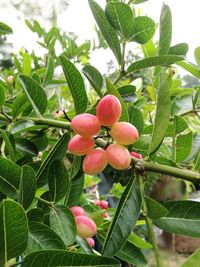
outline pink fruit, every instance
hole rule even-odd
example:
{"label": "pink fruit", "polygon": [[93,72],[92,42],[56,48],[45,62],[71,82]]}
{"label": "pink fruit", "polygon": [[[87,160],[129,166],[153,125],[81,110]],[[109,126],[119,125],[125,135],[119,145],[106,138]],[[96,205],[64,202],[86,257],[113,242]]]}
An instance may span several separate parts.
{"label": "pink fruit", "polygon": [[97,106],[96,113],[100,123],[104,126],[110,126],[117,122],[119,119],[121,115],[121,104],[116,96],[112,95],[106,95],[106,96],[102,98],[99,102]]}
{"label": "pink fruit", "polygon": [[96,200],[95,204],[103,209],[108,209],[108,202],[104,200]]}
{"label": "pink fruit", "polygon": [[95,204],[100,207],[101,200],[100,202],[100,200],[96,200]]}
{"label": "pink fruit", "polygon": [[116,169],[121,170],[125,169],[129,167],[131,162],[131,157],[129,152],[124,146],[117,144],[112,144],[107,147],[106,151],[108,162],[112,167]]}
{"label": "pink fruit", "polygon": [[86,216],[85,210],[81,207],[79,206],[75,206],[71,207],[71,210],[74,216],[74,217],[82,215],[80,216]]}
{"label": "pink fruit", "polygon": [[12,85],[14,81],[14,76],[10,75],[7,77],[7,83],[10,85]]}
{"label": "pink fruit", "polygon": [[134,158],[142,159],[142,155],[136,152],[132,151],[131,153],[130,151],[131,156],[136,157]]}
{"label": "pink fruit", "polygon": [[75,217],[77,232],[77,234],[82,237],[85,238],[91,237],[95,235],[97,231],[97,228],[95,222],[91,219],[85,216],[77,216]]}
{"label": "pink fruit", "polygon": [[84,136],[92,136],[96,135],[100,131],[101,127],[100,123],[98,119],[95,115],[84,113],[85,114],[80,114],[74,117],[71,122],[71,126],[74,131],[78,134]]}
{"label": "pink fruit", "polygon": [[95,242],[93,238],[86,238],[87,241],[90,247],[94,247],[95,246]]}
{"label": "pink fruit", "polygon": [[103,171],[107,164],[108,163],[105,150],[104,150],[100,148],[97,148],[89,152],[86,156],[83,161],[83,170],[86,174],[93,175],[94,175]]}
{"label": "pink fruit", "polygon": [[68,144],[68,148],[69,152],[70,152],[75,155],[82,156],[80,155],[85,155],[93,149],[95,143],[93,138],[91,137],[84,137],[77,134],[73,137],[71,139]]}
{"label": "pink fruit", "polygon": [[119,144],[124,145],[128,145],[132,144],[136,142],[138,138],[138,132],[136,128],[136,127],[131,124],[127,122],[118,122],[114,124],[111,130],[111,135],[115,141]]}
{"label": "pink fruit", "polygon": [[105,219],[109,217],[109,216],[107,212],[104,212],[103,216],[104,218]]}

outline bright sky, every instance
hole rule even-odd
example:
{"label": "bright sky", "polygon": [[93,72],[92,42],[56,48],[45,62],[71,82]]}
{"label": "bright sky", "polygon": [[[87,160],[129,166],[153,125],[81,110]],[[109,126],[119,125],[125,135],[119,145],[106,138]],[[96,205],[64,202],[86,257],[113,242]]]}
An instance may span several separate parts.
{"label": "bright sky", "polygon": [[[175,44],[179,42],[184,42],[188,43],[190,48],[189,50],[188,57],[190,61],[194,62],[193,53],[194,49],[198,46],[200,46],[200,14],[199,16],[200,8],[200,1],[196,0],[185,1],[177,0],[165,0],[165,3],[169,5],[172,11],[173,23],[173,37],[172,44]],[[73,32],[79,36],[79,41],[81,42],[87,39],[92,39],[95,35],[93,28],[95,22],[89,7],[87,0],[70,0],[70,4],[66,12],[60,15],[58,19],[58,26],[67,31],[68,32]],[[10,41],[14,41],[14,48],[16,52],[22,47],[24,46],[30,51],[37,46],[36,42],[37,37],[31,33],[23,23],[24,18],[22,16],[20,23],[16,18],[18,14],[11,6],[7,12],[3,9],[0,10],[0,20],[8,23],[14,30],[14,34],[8,38]],[[149,1],[140,5],[136,5],[136,11],[139,7],[141,10],[141,15],[147,15],[154,19],[157,23],[159,20],[160,12],[163,2],[162,0],[149,0]],[[96,54],[92,56],[92,61],[96,61],[96,66],[104,69],[104,65],[109,58],[114,59],[110,53],[104,51],[99,53],[98,54],[98,60]],[[105,5],[106,0],[96,0],[102,7]],[[52,3],[58,0],[48,0]]]}

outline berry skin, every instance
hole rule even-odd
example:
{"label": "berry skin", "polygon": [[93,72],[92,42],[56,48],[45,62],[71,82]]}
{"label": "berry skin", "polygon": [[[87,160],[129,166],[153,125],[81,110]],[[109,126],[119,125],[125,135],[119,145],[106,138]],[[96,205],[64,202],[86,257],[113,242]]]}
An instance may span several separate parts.
{"label": "berry skin", "polygon": [[95,115],[84,113],[85,114],[80,114],[74,117],[71,122],[71,126],[74,131],[78,134],[82,136],[93,136],[98,134],[101,128],[101,127],[100,123],[98,119]]}
{"label": "berry skin", "polygon": [[108,209],[108,202],[104,200],[101,200],[100,203],[100,207],[103,209]]}
{"label": "berry skin", "polygon": [[121,104],[118,99],[118,98],[113,95],[106,95],[106,96],[102,98],[99,102],[97,106],[96,113],[98,119],[102,126],[111,126],[118,121],[121,115]]}
{"label": "berry skin", "polygon": [[87,241],[90,247],[94,247],[95,246],[95,242],[93,238],[86,238]]}
{"label": "berry skin", "polygon": [[74,217],[79,216],[86,216],[85,210],[81,207],[79,206],[75,206],[71,207],[71,210],[74,216]]}
{"label": "berry skin", "polygon": [[127,122],[118,122],[114,124],[111,130],[111,135],[115,141],[119,144],[124,145],[128,145],[132,144],[136,142],[138,138],[138,132],[136,128],[136,127],[131,124]]}
{"label": "berry skin", "polygon": [[97,148],[89,152],[86,156],[83,161],[83,170],[86,174],[93,175],[97,174],[98,173],[102,172],[108,163],[105,150],[104,150],[100,148]]}
{"label": "berry skin", "polygon": [[104,218],[105,219],[109,217],[109,216],[107,212],[104,212],[103,216]]}
{"label": "berry skin", "polygon": [[12,85],[14,81],[14,76],[11,75],[7,77],[7,83],[10,85]]}
{"label": "berry skin", "polygon": [[131,156],[136,157],[134,158],[142,159],[142,155],[136,152],[132,151],[131,153],[130,151]]}
{"label": "berry skin", "polygon": [[77,233],[80,237],[87,238],[91,237],[95,235],[97,231],[97,228],[95,222],[91,219],[85,216],[76,216],[75,219],[76,223]]}
{"label": "berry skin", "polygon": [[106,151],[108,162],[112,167],[118,170],[121,170],[126,169],[130,166],[131,162],[131,157],[129,152],[124,146],[117,144],[112,144],[107,147]]}
{"label": "berry skin", "polygon": [[100,207],[101,200],[100,202],[100,200],[96,200],[95,205]]}
{"label": "berry skin", "polygon": [[74,135],[76,136],[72,137],[68,144],[68,148],[69,152],[70,152],[75,155],[80,156],[85,155],[90,152],[93,148],[95,143],[93,138],[91,137],[85,137],[78,135]]}

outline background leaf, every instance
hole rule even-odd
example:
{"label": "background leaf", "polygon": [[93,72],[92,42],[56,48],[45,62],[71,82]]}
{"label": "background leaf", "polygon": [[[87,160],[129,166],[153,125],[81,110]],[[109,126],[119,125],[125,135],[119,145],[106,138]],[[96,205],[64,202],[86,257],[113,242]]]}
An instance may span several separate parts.
{"label": "background leaf", "polygon": [[106,6],[105,12],[106,16],[110,23],[116,30],[120,32],[125,39],[129,39],[131,36],[133,28],[134,22],[134,14],[132,10],[129,5],[126,4],[121,2],[109,2]]}
{"label": "background leaf", "polygon": [[73,63],[70,62],[66,57],[62,56],[60,56],[60,61],[66,78],[72,97],[73,97],[75,109],[77,114],[85,112],[85,111],[87,107],[87,103],[88,101],[84,83],[83,79],[80,73]]}
{"label": "background leaf", "polygon": [[184,160],[190,155],[192,148],[193,133],[191,132],[189,133],[184,135],[180,135],[177,137],[176,144],[175,148],[176,162],[180,162]]}
{"label": "background leaf", "polygon": [[164,230],[171,233],[176,233],[174,234],[189,236],[198,238],[199,236],[200,238],[200,230],[199,226],[200,218],[200,204],[199,202],[191,201],[172,201],[164,203],[163,202],[164,207],[168,209],[169,213],[164,217],[154,220],[155,225]]}
{"label": "background leaf", "polygon": [[35,173],[33,169],[29,166],[28,165],[24,165],[22,168],[21,176],[20,181],[19,191],[18,196],[18,200],[21,205],[26,209],[30,206],[35,196],[36,188],[36,182]]}
{"label": "background leaf", "polygon": [[10,259],[20,255],[26,248],[28,239],[28,228],[26,216],[25,212],[21,206],[16,202],[11,200],[3,200],[3,201],[0,206],[0,265],[3,266]]}
{"label": "background leaf", "polygon": [[52,229],[45,225],[39,222],[30,222],[29,225],[29,232],[28,243],[26,251],[26,254],[28,254],[34,251],[52,249],[65,249],[65,246],[62,240]]}
{"label": "background leaf", "polygon": [[38,116],[40,116],[40,112],[42,115],[45,111],[47,106],[47,98],[46,94],[40,84],[35,81],[35,80],[28,76],[24,75],[20,74],[22,75],[19,75],[19,80],[23,88],[25,93],[33,108],[37,115]]}
{"label": "background leaf", "polygon": [[64,267],[73,266],[78,266],[80,267],[85,266],[89,267],[91,266],[106,267],[104,266],[113,267],[120,267],[120,263],[115,259],[110,258],[96,255],[92,255],[79,253],[68,252],[61,250],[48,250],[44,251],[34,252],[26,256],[22,265],[22,267],[34,267],[33,263],[37,266],[53,267],[60,266],[66,266]]}
{"label": "background leaf", "polygon": [[44,81],[44,86],[47,86],[52,80],[54,72],[54,61],[52,57],[50,56],[49,55],[47,63],[47,67]]}
{"label": "background leaf", "polygon": [[62,239],[65,245],[67,246],[72,245],[76,238],[76,229],[75,220],[73,215],[70,209],[64,206],[57,205],[55,208],[51,208],[50,215],[50,223],[51,229],[55,231]]}
{"label": "background leaf", "polygon": [[64,164],[61,160],[54,160],[50,165],[48,171],[48,180],[49,190],[53,200],[53,202],[57,202],[58,201],[68,194],[68,192],[70,188],[70,182],[67,170]]}
{"label": "background leaf", "polygon": [[12,28],[6,24],[2,22],[0,22],[0,35],[10,34],[13,33]]}
{"label": "background leaf", "polygon": [[200,249],[197,250],[183,262],[180,266],[181,267],[196,267],[198,264],[200,260]]}
{"label": "background leaf", "polygon": [[122,59],[121,54],[121,50],[119,40],[117,34],[113,28],[108,21],[104,12],[102,8],[93,0],[89,0],[89,4],[92,11],[94,17],[96,21],[105,40],[110,48],[113,52],[119,64],[120,64]]}
{"label": "background leaf", "polygon": [[141,203],[141,199],[138,181],[132,177],[126,187],[117,207],[114,217],[112,221],[108,230],[103,248],[102,254],[112,256],[116,254],[117,252],[121,250],[132,231],[135,224],[140,214]]}
{"label": "background leaf", "polygon": [[168,214],[168,210],[163,206],[159,203],[153,199],[147,196],[145,196],[145,199],[147,207],[147,216],[150,218],[154,219],[166,216]]}
{"label": "background leaf", "polygon": [[152,137],[150,146],[149,150],[149,154],[151,154],[158,148],[164,137],[167,130],[168,125],[170,117],[171,109],[171,104],[168,85],[167,81],[164,75],[161,75],[160,79],[158,92],[157,99],[156,112],[154,125]]}

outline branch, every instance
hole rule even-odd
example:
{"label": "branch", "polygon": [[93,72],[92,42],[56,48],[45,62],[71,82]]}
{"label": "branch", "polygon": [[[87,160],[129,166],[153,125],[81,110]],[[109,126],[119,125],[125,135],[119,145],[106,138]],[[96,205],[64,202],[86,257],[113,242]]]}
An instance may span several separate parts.
{"label": "branch", "polygon": [[[178,168],[151,162],[150,162],[132,157],[134,167],[139,171],[146,171],[164,174],[185,180],[195,183],[199,183],[200,185],[200,173],[194,172],[189,170],[183,169]],[[20,119],[26,119],[31,120],[38,124],[46,125],[58,128],[66,129],[67,130],[71,130],[70,123],[61,121],[43,118],[24,117]],[[106,147],[107,143],[103,139],[99,138],[98,137],[95,141],[98,146],[102,147]]]}

